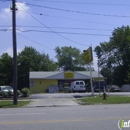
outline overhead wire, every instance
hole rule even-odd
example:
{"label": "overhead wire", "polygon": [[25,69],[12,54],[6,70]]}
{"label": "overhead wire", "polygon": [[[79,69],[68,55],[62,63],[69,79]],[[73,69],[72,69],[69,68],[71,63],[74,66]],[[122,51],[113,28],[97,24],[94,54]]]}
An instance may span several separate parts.
{"label": "overhead wire", "polygon": [[[45,14],[41,13],[33,12],[29,12],[32,14],[43,16],[44,14],[44,16],[53,17],[57,18],[70,20],[82,22],[92,23],[97,24],[103,25],[114,26],[119,26],[117,25],[111,24],[99,22],[91,21],[78,19],[71,18],[58,16]],[[22,11],[24,10],[20,10],[18,11]]]}
{"label": "overhead wire", "polygon": [[[60,33],[65,34],[69,34],[82,35],[87,35],[100,36],[109,36],[111,35],[103,34],[94,34],[86,33],[82,33],[68,32],[56,32],[58,31],[54,32],[50,31],[38,30],[24,30],[16,29],[17,31],[24,32],[39,32],[52,33],[56,33],[60,34],[58,33],[62,34]],[[1,29],[0,31],[11,31],[13,29]]]}
{"label": "overhead wire", "polygon": [[[39,32],[52,33],[56,33],[60,34],[58,33],[67,34],[71,34],[74,35],[72,34],[77,35],[85,35],[98,36],[110,36],[112,35],[104,34],[98,34],[86,33],[82,33],[68,32],[54,32],[50,31],[38,30],[24,30],[16,29],[17,31],[25,33],[30,32],[37,32],[41,33]],[[0,29],[0,31],[4,31],[4,32],[13,30],[11,29]]]}
{"label": "overhead wire", "polygon": [[[29,12],[32,14],[43,16],[53,17],[57,18],[70,20],[75,21],[84,22],[97,24],[104,25],[113,26],[117,26],[119,25],[105,23],[92,21],[84,20],[71,18],[58,16],[45,14],[36,12]],[[25,10],[19,10],[17,11],[22,11],[23,12]]]}
{"label": "overhead wire", "polygon": [[36,30],[21,30],[17,29],[18,31],[23,32],[41,32],[52,33],[56,33],[60,34],[58,33],[62,34],[60,33],[65,34],[69,34],[82,35],[86,35],[99,36],[109,36],[111,35],[101,34],[95,34],[85,33],[81,33],[67,32],[54,32],[50,31]]}
{"label": "overhead wire", "polygon": [[0,2],[6,2],[11,1],[13,0],[0,0]]}
{"label": "overhead wire", "polygon": [[53,30],[44,24],[36,18],[28,11],[26,10],[18,3],[19,7],[20,5],[22,9],[23,8],[32,18],[33,16],[33,20],[34,19],[38,22],[45,27],[59,36],[67,40],[76,44],[82,45],[85,46],[91,46],[89,45],[82,44],[70,39],[65,37],[58,33],[57,33]]}
{"label": "overhead wire", "polygon": [[[75,27],[77,28],[73,27],[52,27],[54,26],[48,28],[62,29],[65,30],[93,30],[97,31],[95,30],[100,31],[114,31],[111,29],[102,29],[88,28],[81,28]],[[17,25],[17,27],[31,28],[46,28],[42,26],[36,26],[22,25]],[[0,25],[0,27],[3,27],[1,28],[6,27],[10,27],[13,25]]]}
{"label": "overhead wire", "polygon": [[17,33],[19,35],[22,37],[23,37],[33,42],[46,48],[51,50],[55,50],[51,48],[44,45],[33,40],[27,37],[22,35],[23,34]]}
{"label": "overhead wire", "polygon": [[90,3],[86,2],[78,2],[72,1],[74,2],[70,1],[58,1],[46,0],[42,1],[44,0],[31,0],[34,1],[47,2],[58,3],[71,4],[81,4],[85,5],[83,4],[92,5],[101,5],[105,6],[103,5],[110,6],[130,6],[130,5],[122,4],[116,4],[102,3],[92,3],[88,2]]}
{"label": "overhead wire", "polygon": [[102,16],[115,17],[123,17],[130,18],[130,16],[129,16],[121,15],[123,16],[119,15],[115,15],[105,14],[95,13],[91,13],[87,12],[77,11],[65,9],[57,8],[45,6],[39,5],[34,4],[26,3],[28,5],[37,7],[49,9],[54,10],[63,11],[68,12],[81,14],[92,15]]}

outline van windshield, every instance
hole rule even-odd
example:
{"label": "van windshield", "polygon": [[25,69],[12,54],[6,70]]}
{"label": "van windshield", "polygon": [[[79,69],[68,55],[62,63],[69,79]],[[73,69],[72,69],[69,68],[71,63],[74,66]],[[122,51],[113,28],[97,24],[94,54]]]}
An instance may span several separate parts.
{"label": "van windshield", "polygon": [[81,85],[83,85],[83,82],[80,82]]}
{"label": "van windshield", "polygon": [[76,85],[79,85],[79,82],[76,82]]}

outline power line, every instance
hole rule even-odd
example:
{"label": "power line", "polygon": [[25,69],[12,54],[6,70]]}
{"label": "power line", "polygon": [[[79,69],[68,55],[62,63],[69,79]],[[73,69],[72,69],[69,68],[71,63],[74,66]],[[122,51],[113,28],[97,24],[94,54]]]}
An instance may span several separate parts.
{"label": "power line", "polygon": [[[45,14],[41,13],[33,12],[29,12],[32,14],[43,16],[44,14],[44,16],[53,17],[57,18],[70,20],[82,22],[92,23],[97,24],[103,25],[114,26],[119,26],[117,25],[111,24],[98,22],[90,21],[86,20],[76,19],[65,17],[58,16]],[[24,10],[20,10],[18,11],[22,11]]]}
{"label": "power line", "polygon": [[11,1],[13,0],[0,0],[0,2],[6,2]]}
{"label": "power line", "polygon": [[[41,33],[39,32],[50,33],[54,33],[61,34],[59,33],[63,34],[67,34],[80,35],[86,35],[99,36],[110,36],[112,35],[104,34],[98,34],[84,33],[80,33],[76,32],[78,33],[74,32],[56,32],[58,31],[54,32],[50,31],[38,30],[24,30],[16,29],[17,31],[25,33],[30,32],[37,32]],[[0,29],[0,31],[10,31],[13,29]]]}
{"label": "power line", "polygon": [[[64,34],[68,34],[81,35],[87,35],[100,36],[109,36],[111,35],[103,34],[94,34],[86,33],[82,33],[68,32],[54,32],[50,31],[36,30],[24,30],[16,29],[17,31],[24,32],[42,32],[49,33],[53,33],[62,34],[60,33]],[[13,29],[2,29],[4,30],[0,30],[3,31],[9,31]]]}
{"label": "power line", "polygon": [[111,35],[99,34],[95,34],[85,33],[81,33],[67,32],[55,32],[49,31],[35,30],[23,30],[25,31],[17,29],[18,31],[23,32],[42,32],[51,33],[55,33],[60,34],[58,33],[62,34],[60,33],[65,34],[69,34],[82,35],[87,35],[100,36],[109,36]]}
{"label": "power line", "polygon": [[[119,26],[117,25],[111,24],[98,22],[90,21],[86,20],[76,19],[65,17],[58,16],[45,14],[41,13],[33,12],[29,12],[32,14],[43,16],[44,14],[44,16],[53,17],[57,18],[70,20],[82,22],[92,23],[97,24],[103,25],[114,26]],[[17,11],[22,11],[23,13],[23,10],[19,10]],[[25,11],[24,10],[24,12],[25,12]]]}
{"label": "power line", "polygon": [[40,21],[34,17],[31,13],[27,11],[18,3],[20,7],[21,6],[32,18],[33,16],[33,20],[34,19],[38,22],[45,27],[59,36],[69,41],[80,45],[87,46],[89,45],[82,44],[72,40],[61,35],[57,33],[53,30],[48,27]]}
{"label": "power line", "polygon": [[55,10],[69,12],[81,14],[92,15],[103,16],[116,17],[124,17],[129,18],[130,16],[127,16],[115,15],[104,14],[94,13],[84,12],[71,10],[64,9],[51,7],[38,5],[34,4],[26,3],[27,5],[34,6],[42,8],[45,8]]}
{"label": "power line", "polygon": [[37,44],[47,48],[51,50],[55,50],[53,49],[48,47],[35,41],[27,37],[22,35],[23,34],[16,33],[19,35],[22,37],[23,37]]}
{"label": "power line", "polygon": [[77,2],[63,1],[54,1],[48,0],[50,1],[46,0],[48,1],[44,0],[45,1],[41,0],[32,0],[34,1],[47,2],[58,3],[71,4],[81,4],[85,5],[83,4],[92,5],[101,5],[105,6],[103,5],[110,6],[130,6],[130,5],[122,4],[112,4],[106,3],[108,4],[104,3],[93,3],[81,2]]}
{"label": "power line", "polygon": [[[81,28],[67,27],[48,27],[51,28],[59,29],[68,30],[89,30],[102,31],[114,31],[111,29],[102,29],[88,28]],[[17,25],[17,27],[22,27],[27,28],[25,27],[30,28],[46,28],[42,26],[35,26],[21,25]],[[3,27],[1,28],[6,27],[11,27],[11,25],[0,25],[0,27]]]}
{"label": "power line", "polygon": [[98,24],[105,25],[114,26],[118,26],[116,25],[105,23],[95,22],[93,21],[83,20],[70,18],[58,16],[45,14],[41,13],[33,13],[36,14],[43,16],[41,15],[52,17],[63,19],[71,20],[76,21],[84,22]]}
{"label": "power line", "polygon": [[8,31],[8,29],[0,29],[0,31]]}

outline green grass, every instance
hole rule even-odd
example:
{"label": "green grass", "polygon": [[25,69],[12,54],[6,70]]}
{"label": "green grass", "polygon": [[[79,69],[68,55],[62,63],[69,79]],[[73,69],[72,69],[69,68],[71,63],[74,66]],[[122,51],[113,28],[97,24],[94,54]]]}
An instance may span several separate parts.
{"label": "green grass", "polygon": [[130,103],[130,97],[126,96],[107,96],[106,101],[105,99],[104,101],[102,96],[97,96],[93,97],[87,97],[80,99],[78,99],[78,103],[83,105],[96,104],[117,104]]}
{"label": "green grass", "polygon": [[0,101],[0,108],[12,108],[21,107],[26,105],[31,101],[19,101],[18,100],[17,105],[13,105],[13,101]]}

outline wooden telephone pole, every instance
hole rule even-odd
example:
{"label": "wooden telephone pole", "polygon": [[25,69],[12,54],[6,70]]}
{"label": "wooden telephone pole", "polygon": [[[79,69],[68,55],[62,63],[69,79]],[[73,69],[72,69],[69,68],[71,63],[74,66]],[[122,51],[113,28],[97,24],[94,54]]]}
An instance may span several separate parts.
{"label": "wooden telephone pole", "polygon": [[17,105],[17,51],[16,36],[16,10],[17,10],[16,6],[15,2],[16,4],[15,0],[12,0],[12,9],[11,7],[12,13],[12,32],[13,46],[13,87],[14,91],[13,94],[14,92],[13,97],[13,104],[16,105]]}

